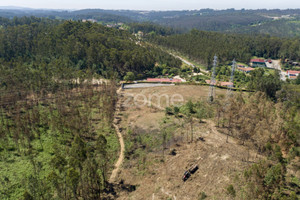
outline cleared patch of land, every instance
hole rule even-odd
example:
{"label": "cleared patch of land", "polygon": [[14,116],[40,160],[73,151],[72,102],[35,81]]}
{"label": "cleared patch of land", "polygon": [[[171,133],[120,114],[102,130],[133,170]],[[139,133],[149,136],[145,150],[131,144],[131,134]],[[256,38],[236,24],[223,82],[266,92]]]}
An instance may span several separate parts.
{"label": "cleared patch of land", "polygon": [[[180,119],[170,116],[166,118],[164,110],[148,104],[150,101],[157,106],[159,100],[148,96],[170,96],[180,94],[183,98],[183,103],[189,100],[196,101],[202,99],[207,99],[209,86],[199,86],[179,85],[181,86],[152,88],[143,88],[128,90],[123,90],[121,94],[122,108],[121,107],[119,126],[125,139],[125,160],[117,179],[124,184],[132,185],[136,185],[136,190],[132,192],[124,191],[119,191],[118,199],[158,199],[197,199],[202,191],[206,193],[208,199],[231,199],[226,195],[225,188],[234,181],[234,177],[258,158],[255,152],[240,144],[234,139],[229,137],[227,142],[227,136],[220,131],[212,120],[207,120],[201,122],[194,120],[193,125],[193,142],[191,142],[191,132],[190,125],[184,119]],[[169,121],[172,139],[168,140],[167,144],[162,143],[161,129],[165,121]],[[185,171],[195,164],[198,164],[199,168],[186,182],[182,182],[182,177]],[[222,95],[226,95],[226,90],[216,89],[216,96]],[[161,99],[160,106],[163,109],[167,104],[166,97]],[[146,104],[136,104],[135,101],[141,102],[145,100],[142,96],[146,96]],[[139,98],[134,99],[138,94]]]}
{"label": "cleared patch of land", "polygon": [[[124,91],[125,103],[130,105],[128,106],[135,106],[137,105],[140,107],[149,106],[149,100],[155,105],[160,105],[161,107],[172,106],[173,101],[174,105],[186,102],[189,100],[195,101],[200,100],[207,100],[209,93],[209,86],[185,85],[174,85],[176,86],[168,87],[141,88],[126,90]],[[215,88],[215,92],[216,96],[222,95],[226,95],[227,90],[223,89]],[[127,106],[129,105],[125,105],[123,106]]]}

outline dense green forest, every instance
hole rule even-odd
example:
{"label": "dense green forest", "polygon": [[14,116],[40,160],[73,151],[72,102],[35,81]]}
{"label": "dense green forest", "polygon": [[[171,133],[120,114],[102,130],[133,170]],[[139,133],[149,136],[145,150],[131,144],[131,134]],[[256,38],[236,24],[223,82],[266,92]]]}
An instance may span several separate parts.
{"label": "dense green forest", "polygon": [[299,37],[300,25],[299,16],[298,18],[286,19],[274,20],[262,23],[255,24],[248,26],[242,27],[238,27],[225,31],[228,32],[236,33],[249,34],[255,34],[253,35],[262,34],[266,34],[279,37]]}
{"label": "dense green forest", "polygon": [[300,40],[296,39],[285,39],[261,35],[253,36],[233,34],[228,34],[193,30],[186,34],[180,34],[164,37],[160,36],[154,37],[148,37],[150,41],[162,46],[175,50],[207,66],[211,66],[214,54],[218,55],[221,64],[228,64],[225,62],[235,59],[240,62],[248,63],[253,56],[276,59],[283,59],[287,58],[293,60],[299,60],[300,56],[299,50],[300,46]]}
{"label": "dense green forest", "polygon": [[4,66],[30,65],[36,67],[47,69],[59,76],[64,76],[54,71],[67,69],[72,71],[90,70],[105,77],[111,76],[113,74],[118,77],[124,76],[127,71],[131,71],[137,74],[144,74],[145,71],[150,71],[154,68],[155,64],[165,64],[171,67],[180,67],[181,61],[176,59],[168,54],[152,47],[142,46],[136,44],[136,38],[127,32],[120,30],[107,28],[101,25],[94,23],[88,23],[69,21],[62,22],[43,19],[29,18],[15,19],[8,21],[7,25],[0,30],[0,58]]}
{"label": "dense green forest", "polygon": [[212,15],[204,15],[200,13],[195,13],[191,15],[183,16],[179,18],[175,17],[173,18],[162,19],[159,23],[163,25],[170,25],[173,27],[189,30],[195,28],[195,29],[211,31],[223,31],[231,29],[237,27],[241,27],[259,23],[259,22],[271,20],[260,15],[253,13],[242,12],[238,13],[228,13]]}
{"label": "dense green forest", "polygon": [[170,27],[163,26],[156,24],[148,22],[144,22],[140,23],[132,23],[128,24],[129,28],[129,31],[133,33],[137,33],[138,31],[142,31],[143,33],[159,35],[164,36],[170,35],[178,33],[183,33],[184,31],[179,29],[175,29]]}
{"label": "dense green forest", "polygon": [[29,17],[33,16],[41,18],[72,20],[93,19],[94,19],[100,22],[107,23],[120,22],[125,23],[129,23],[135,21],[135,20],[128,18],[130,17],[115,14],[110,12],[106,12],[105,10],[97,10],[99,9],[93,10],[90,9],[86,10],[73,11],[61,10],[45,10],[23,9],[1,9],[0,7],[0,16],[6,18],[12,19],[15,17],[21,18],[22,17]]}

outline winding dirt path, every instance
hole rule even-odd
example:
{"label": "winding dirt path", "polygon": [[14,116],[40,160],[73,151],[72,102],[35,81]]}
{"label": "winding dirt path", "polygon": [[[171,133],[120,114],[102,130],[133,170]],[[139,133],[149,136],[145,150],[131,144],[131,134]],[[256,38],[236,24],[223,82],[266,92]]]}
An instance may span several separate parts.
{"label": "winding dirt path", "polygon": [[[119,141],[120,145],[120,154],[118,159],[116,163],[115,162],[115,167],[109,179],[110,184],[111,183],[114,182],[122,164],[124,159],[125,146],[123,137],[117,124],[115,123],[113,123],[113,125],[115,129],[118,136]],[[121,105],[121,100],[120,95],[122,88],[120,88],[117,90],[118,98],[117,106],[120,105]],[[115,114],[115,118],[118,115],[119,111],[118,109],[116,113]]]}
{"label": "winding dirt path", "polygon": [[[115,162],[115,167],[109,179],[110,184],[111,183],[115,182],[115,180],[122,164],[124,159],[125,145],[124,140],[119,128],[118,124],[114,122],[113,125],[115,129],[118,136],[119,141],[120,145],[120,154],[118,159],[116,163]],[[122,87],[121,87],[117,90],[118,100],[118,101],[116,105],[115,119],[117,119],[118,113],[119,115],[120,109],[117,107],[121,107],[122,104],[121,99],[121,95]],[[156,108],[160,110],[164,110],[165,109],[147,100],[147,104],[151,105]]]}
{"label": "winding dirt path", "polygon": [[113,170],[109,180],[110,183],[114,182],[117,175],[119,171],[121,165],[122,165],[124,158],[125,146],[123,137],[119,130],[119,127],[115,124],[113,124],[115,128],[119,139],[120,147],[120,154],[118,159],[115,165],[115,169]]}

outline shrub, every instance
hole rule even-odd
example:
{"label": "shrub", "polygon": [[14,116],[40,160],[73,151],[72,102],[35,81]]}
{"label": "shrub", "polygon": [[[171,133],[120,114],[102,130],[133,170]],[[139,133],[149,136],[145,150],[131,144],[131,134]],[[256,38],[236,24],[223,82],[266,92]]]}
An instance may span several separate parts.
{"label": "shrub", "polygon": [[227,195],[229,195],[233,197],[237,196],[236,195],[236,192],[233,186],[234,185],[229,185],[226,189],[227,193],[226,191]]}
{"label": "shrub", "polygon": [[170,107],[166,107],[165,111],[166,115],[170,115],[174,114],[171,108]]}
{"label": "shrub", "polygon": [[281,164],[280,163],[276,165],[271,167],[267,172],[266,177],[265,175],[264,181],[266,185],[266,186],[271,187],[276,187],[280,181],[282,173],[281,167],[282,168]]}
{"label": "shrub", "polygon": [[284,160],[281,150],[280,146],[276,145],[275,149],[274,150],[274,155],[277,160],[281,163],[285,162],[284,161]]}
{"label": "shrub", "polygon": [[199,200],[203,200],[207,198],[207,194],[206,196],[205,192],[201,192],[199,195]]}
{"label": "shrub", "polygon": [[134,81],[135,79],[135,74],[132,72],[126,72],[128,73],[124,76],[124,80],[127,81]]}
{"label": "shrub", "polygon": [[173,109],[175,115],[179,115],[177,114],[181,111],[180,110],[176,105]]}

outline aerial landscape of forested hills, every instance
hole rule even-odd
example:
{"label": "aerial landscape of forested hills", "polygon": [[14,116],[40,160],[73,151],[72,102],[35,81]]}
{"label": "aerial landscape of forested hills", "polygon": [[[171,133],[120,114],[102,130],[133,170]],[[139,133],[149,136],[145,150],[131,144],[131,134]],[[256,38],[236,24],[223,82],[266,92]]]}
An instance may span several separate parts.
{"label": "aerial landscape of forested hills", "polygon": [[17,7],[0,7],[0,200],[65,200],[69,199],[84,200],[130,200],[226,199],[231,200],[299,200],[300,194],[300,35],[300,9],[275,10],[258,10],[236,9],[216,10],[211,9],[167,11],[108,10],[98,9],[69,10],[36,9]]}
{"label": "aerial landscape of forested hills", "polygon": [[[73,189],[66,189],[80,178],[84,192],[79,195],[89,199],[96,199],[107,187],[107,175],[111,170],[118,153],[118,142],[111,125],[116,98],[116,80],[120,80],[129,72],[135,73],[141,78],[153,73],[156,65],[164,64],[178,69],[181,64],[180,60],[154,47],[138,45],[136,38],[125,30],[111,29],[96,23],[69,21],[61,21],[32,17],[26,18],[3,19],[7,24],[0,29],[0,49],[1,71],[0,75],[1,125],[0,132],[1,176],[0,199],[41,198],[49,199],[54,197],[50,194],[56,191],[59,198],[68,199]],[[92,79],[96,79],[98,86],[90,85]],[[68,175],[68,183],[62,183]],[[91,123],[100,119],[101,122]],[[83,151],[78,156],[77,151]]]}
{"label": "aerial landscape of forested hills", "polygon": [[174,11],[143,11],[121,10],[86,9],[82,10],[50,10],[17,8],[7,9],[0,8],[0,17],[13,18],[14,16],[18,17],[27,16],[46,17],[52,19],[70,19],[74,20],[93,19],[103,23],[116,23],[145,22],[151,22],[181,30],[183,33],[194,28],[200,30],[227,32],[250,34],[266,34],[283,37],[288,37],[299,36],[300,22],[300,10],[296,9],[278,10],[280,9],[268,10],[264,9],[254,10],[248,10],[244,9],[240,10],[231,9],[223,10],[204,9],[198,10]]}

